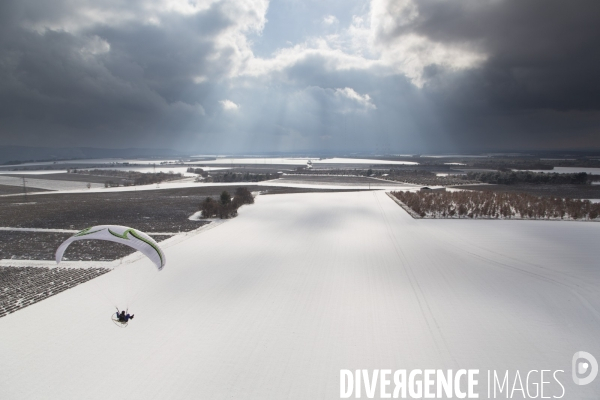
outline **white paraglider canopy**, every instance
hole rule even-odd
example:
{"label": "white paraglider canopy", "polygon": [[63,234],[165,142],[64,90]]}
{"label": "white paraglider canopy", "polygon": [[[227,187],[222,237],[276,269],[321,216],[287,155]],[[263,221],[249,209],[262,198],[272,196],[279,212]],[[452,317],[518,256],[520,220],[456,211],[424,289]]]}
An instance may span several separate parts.
{"label": "white paraglider canopy", "polygon": [[56,251],[56,259],[57,265],[61,261],[64,253],[68,246],[73,242],[79,240],[87,240],[94,239],[110,241],[127,245],[139,251],[148,257],[156,266],[159,271],[165,266],[166,262],[165,255],[156,242],[148,235],[138,230],[129,227],[117,225],[100,225],[87,228],[77,233],[62,243]]}

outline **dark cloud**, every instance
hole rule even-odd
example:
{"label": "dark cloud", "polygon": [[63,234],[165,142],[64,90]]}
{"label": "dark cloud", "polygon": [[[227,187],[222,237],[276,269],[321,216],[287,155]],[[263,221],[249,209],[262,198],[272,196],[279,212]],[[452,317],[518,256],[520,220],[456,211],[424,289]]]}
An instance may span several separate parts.
{"label": "dark cloud", "polygon": [[[32,30],[26,22],[33,25],[38,19],[53,20],[64,16],[61,12],[36,8],[25,9],[10,2],[3,4],[3,9],[13,13],[13,17],[23,16],[22,24],[13,23],[9,30],[5,28],[0,43],[0,133],[7,143],[26,144],[32,141],[37,144],[52,145],[58,143],[115,147],[130,146],[166,146],[190,132],[188,127],[203,116],[202,102],[211,85],[194,83],[196,79],[205,75],[216,81],[229,71],[231,62],[225,52],[215,52],[214,38],[220,32],[229,28],[233,23],[223,10],[215,6],[193,15],[166,14],[157,26],[134,20],[124,24],[91,24],[73,32],[57,29]],[[60,11],[61,2],[55,4]]]}
{"label": "dark cloud", "polygon": [[[345,4],[337,1],[321,9],[292,2],[273,5],[262,37],[245,26],[244,19],[260,21],[257,11],[231,0],[217,2],[202,11],[189,14],[169,11],[149,12],[145,1],[130,1],[125,8],[118,2],[23,1],[0,1],[0,135],[4,144],[117,147],[166,147],[195,152],[238,152],[326,150],[333,151],[404,151],[425,152],[600,148],[600,76],[600,52],[597,43],[600,38],[600,3],[592,1],[522,0],[419,0],[411,11],[395,0],[387,3],[394,24],[376,32],[380,45],[394,48],[407,35],[418,35],[438,44],[487,55],[485,61],[467,69],[432,63],[424,67],[422,88],[399,72],[391,74],[380,67],[334,68],[329,55],[317,52],[257,77],[235,75],[249,59],[242,34],[250,35],[258,53],[266,57],[289,40],[295,44],[307,35],[339,33],[341,28],[323,27],[323,19]],[[351,15],[365,9],[356,1],[339,15],[340,26],[350,24]],[[238,104],[238,109],[222,107],[224,99]],[[307,21],[306,25],[294,21],[286,35],[286,20]]]}
{"label": "dark cloud", "polygon": [[600,135],[597,128],[600,117],[600,48],[598,44],[600,37],[600,3],[592,1],[528,0],[481,1],[477,0],[452,1],[420,0],[418,4],[418,17],[407,23],[400,12],[396,17],[397,24],[393,28],[378,33],[380,40],[390,46],[406,33],[416,33],[438,43],[461,46],[485,53],[488,59],[477,68],[458,72],[446,70],[436,64],[424,69],[427,80],[424,92],[435,106],[434,111],[439,119],[443,120],[447,134],[464,149],[525,149],[600,148]]}
{"label": "dark cloud", "polygon": [[394,29],[389,36],[393,37],[409,31],[424,35],[437,42],[465,44],[488,54],[488,60],[477,73],[470,77],[485,91],[488,100],[498,107],[505,109],[597,110],[600,106],[600,77],[597,73],[600,67],[600,49],[597,44],[600,37],[600,3],[586,0],[565,1],[555,0],[456,1],[444,2],[425,0],[419,2],[419,17],[410,24]]}

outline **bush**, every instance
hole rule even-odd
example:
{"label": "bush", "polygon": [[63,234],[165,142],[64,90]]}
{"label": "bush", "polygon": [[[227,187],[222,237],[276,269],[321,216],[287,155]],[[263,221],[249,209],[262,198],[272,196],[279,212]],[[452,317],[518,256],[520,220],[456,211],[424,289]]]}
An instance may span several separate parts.
{"label": "bush", "polygon": [[237,212],[238,208],[245,204],[254,204],[254,199],[250,191],[246,188],[237,188],[233,199],[232,201],[230,194],[224,190],[220,196],[220,201],[216,201],[210,197],[206,198],[200,205],[200,209],[203,218],[218,218],[225,219],[237,216]]}
{"label": "bush", "polygon": [[220,196],[220,201],[223,206],[225,206],[231,203],[231,197],[227,191],[223,191]]}
{"label": "bush", "polygon": [[247,188],[243,187],[240,187],[235,190],[234,198],[234,202],[237,199],[240,203],[241,204],[253,204],[254,202],[254,198],[251,193]]}
{"label": "bush", "polygon": [[200,209],[202,213],[203,218],[211,218],[216,216],[218,212],[219,206],[219,204],[210,197],[207,197],[200,205]]}

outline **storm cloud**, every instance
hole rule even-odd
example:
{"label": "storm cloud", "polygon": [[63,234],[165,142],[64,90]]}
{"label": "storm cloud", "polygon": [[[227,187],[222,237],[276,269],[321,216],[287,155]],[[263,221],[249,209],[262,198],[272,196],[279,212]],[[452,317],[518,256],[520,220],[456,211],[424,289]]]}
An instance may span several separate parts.
{"label": "storm cloud", "polygon": [[594,1],[519,0],[433,0],[311,1],[281,0],[117,1],[20,1],[5,1],[0,4],[0,134],[4,145],[18,145],[171,148],[188,152],[347,151],[420,152],[579,149],[600,148],[600,96],[599,5]]}

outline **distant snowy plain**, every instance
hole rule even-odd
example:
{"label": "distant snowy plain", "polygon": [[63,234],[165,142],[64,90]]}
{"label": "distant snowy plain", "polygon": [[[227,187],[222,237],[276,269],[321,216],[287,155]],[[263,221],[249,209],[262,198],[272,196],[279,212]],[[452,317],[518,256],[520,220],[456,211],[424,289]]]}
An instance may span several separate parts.
{"label": "distant snowy plain", "polygon": [[0,319],[0,399],[338,399],[340,395],[340,369],[480,369],[480,398],[486,398],[485,374],[487,369],[518,371],[561,369],[567,399],[597,399],[600,392],[598,381],[586,386],[575,386],[570,377],[572,355],[581,349],[600,356],[600,272],[597,255],[599,224],[568,222],[453,220],[414,220],[382,191],[374,192],[318,193],[259,196],[255,205],[241,207],[239,216],[211,229],[180,238],[165,246],[167,265],[129,305],[136,317],[125,330],[117,328],[110,319],[114,304],[99,290],[129,273],[144,279],[153,271],[150,261],[140,258],[98,278]]}
{"label": "distant snowy plain", "polygon": [[[159,184],[111,187],[107,188],[99,184],[95,184],[89,189],[85,188],[85,183],[79,182],[74,182],[75,189],[68,186],[68,181],[35,180],[36,184],[55,191],[50,193],[46,192],[31,193],[31,195],[46,194],[71,193],[91,193],[132,192],[154,190],[158,189],[162,190],[186,188],[194,188],[226,186],[230,187],[232,186],[241,185],[250,187],[255,186],[263,186],[316,189],[368,190],[375,186],[377,189],[394,190],[418,190],[421,186],[397,182],[374,179],[372,186],[366,183],[356,184],[345,182],[335,183],[309,182],[293,182],[276,179],[258,182],[237,182],[209,183],[195,182],[194,178],[186,177],[185,178],[176,180],[163,182]],[[21,196],[21,194],[11,194],[6,196]]]}
{"label": "distant snowy plain", "polygon": [[[84,182],[68,181],[54,180],[30,178],[25,178],[25,184],[27,188],[36,188],[50,190],[89,190],[87,187],[88,183]],[[0,174],[0,184],[14,186],[23,186],[23,180],[22,178],[6,176]],[[90,183],[90,188],[97,189],[103,188],[104,184],[94,183]]]}
{"label": "distant snowy plain", "polygon": [[[243,157],[207,156],[207,160],[195,160],[185,161],[185,164],[243,164],[252,165],[265,164],[299,166],[306,165],[309,160],[314,164],[356,164],[360,165],[373,164],[417,165],[417,162],[379,159],[345,158],[325,158],[289,157],[285,158],[279,157]],[[58,164],[83,164],[81,163],[102,165],[103,163],[106,167],[119,166],[123,166],[127,168],[123,163],[142,165],[159,168],[175,167],[183,161],[172,159],[131,159],[105,158],[103,159],[80,159],[59,161]],[[2,169],[10,169],[36,166],[45,167],[57,164],[57,162],[49,161],[35,162],[24,163],[12,166],[3,166]]]}

